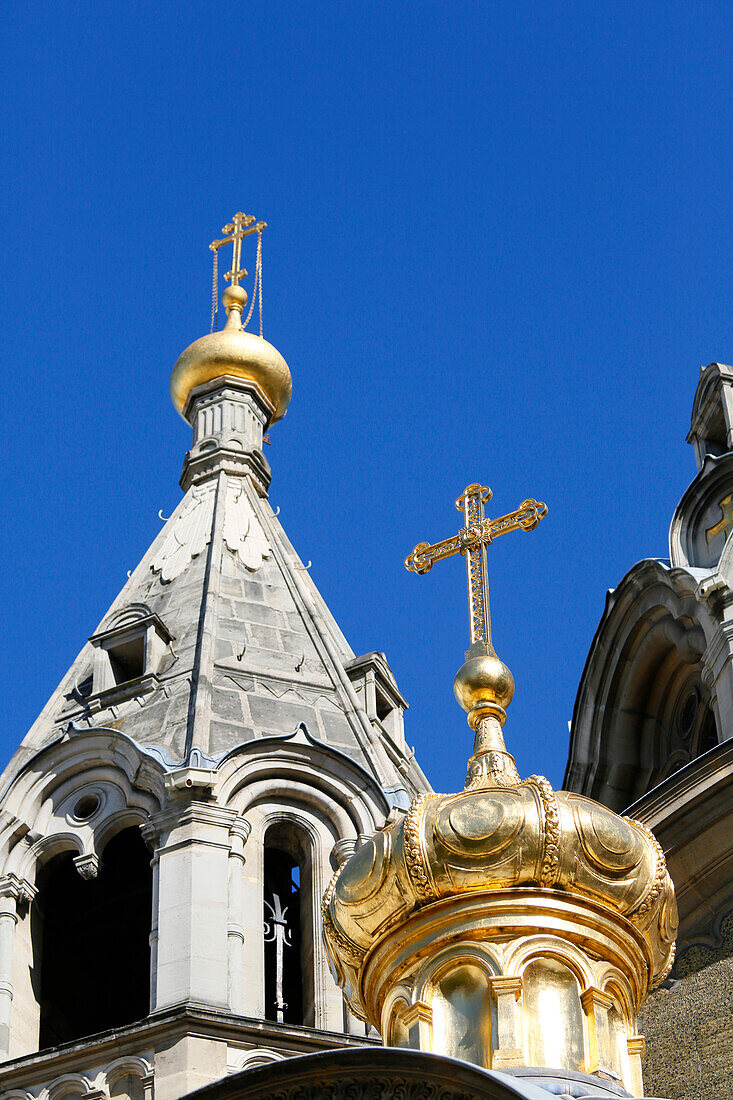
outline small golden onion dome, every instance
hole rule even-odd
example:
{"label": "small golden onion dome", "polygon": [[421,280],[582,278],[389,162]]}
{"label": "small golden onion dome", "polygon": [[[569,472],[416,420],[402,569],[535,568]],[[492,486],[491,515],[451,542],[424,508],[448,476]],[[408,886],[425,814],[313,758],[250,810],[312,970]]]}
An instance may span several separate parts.
{"label": "small golden onion dome", "polygon": [[172,401],[178,412],[183,413],[188,397],[193,389],[218,377],[229,376],[250,381],[258,387],[272,408],[272,422],[284,417],[292,392],[292,381],[289,367],[277,349],[266,340],[242,328],[242,313],[247,301],[247,292],[241,286],[229,286],[221,296],[228,316],[224,329],[199,338],[180,355],[173,369],[170,385]]}

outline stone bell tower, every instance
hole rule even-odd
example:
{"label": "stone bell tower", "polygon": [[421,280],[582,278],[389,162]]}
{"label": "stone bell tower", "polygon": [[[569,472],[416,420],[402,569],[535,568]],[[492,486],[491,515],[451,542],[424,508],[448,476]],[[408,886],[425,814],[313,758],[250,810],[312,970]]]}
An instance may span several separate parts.
{"label": "stone bell tower", "polygon": [[256,300],[264,223],[238,213],[211,250],[234,246],[223,299],[227,324],[191,344],[175,364],[170,386],[174,404],[194,431],[181,478],[183,497],[13,756],[2,777],[0,805],[0,1095],[18,1098],[175,1098],[242,1067],[370,1040],[330,976],[320,932],[319,903],[335,867],[429,785],[405,744],[401,714],[406,704],[382,653],[355,657],[268,502],[270,468],[262,450],[263,432],[284,416],[291,396],[291,372],[276,347],[246,329],[241,246],[257,234]]}

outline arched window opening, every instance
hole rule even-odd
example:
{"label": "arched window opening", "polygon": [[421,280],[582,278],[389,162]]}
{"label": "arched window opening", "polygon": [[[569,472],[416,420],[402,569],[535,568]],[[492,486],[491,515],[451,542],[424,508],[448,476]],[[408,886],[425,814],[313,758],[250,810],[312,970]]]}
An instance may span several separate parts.
{"label": "arched window opening", "polygon": [[530,963],[523,974],[524,1015],[529,1061],[530,1065],[584,1071],[584,1034],[583,1017],[577,981],[570,969],[554,959],[549,958]]}
{"label": "arched window opening", "polygon": [[407,1007],[406,1002],[400,1002],[394,1007],[388,1029],[388,1041],[386,1045],[399,1048],[410,1048],[410,1032],[402,1017]]}
{"label": "arched window opening", "polygon": [[[150,938],[152,905],[152,876],[150,857],[138,828],[132,827],[119,832],[105,847],[97,877],[84,879],[74,865],[71,852],[56,856],[40,870],[31,916],[34,960],[33,969],[34,990],[40,1009],[39,1050],[135,1021],[148,1016],[150,995]],[[92,983],[84,978],[92,974]]]}
{"label": "arched window opening", "polygon": [[718,742],[717,726],[714,713],[711,708],[707,708],[700,726],[696,755],[701,755],[717,746]]}
{"label": "arched window opening", "polygon": [[267,831],[264,850],[264,918],[265,1016],[272,1021],[315,1026],[314,943],[312,912],[312,872],[309,846],[298,829],[289,822],[278,822]]}
{"label": "arched window opening", "polygon": [[621,1080],[628,1081],[630,1076],[630,1068],[628,1063],[627,1032],[624,1019],[619,1009],[614,1005],[609,1011],[608,1015],[610,1050],[610,1068]]}
{"label": "arched window opening", "polygon": [[135,1074],[129,1073],[117,1078],[109,1088],[109,1092],[110,1100],[144,1100],[144,1090],[143,1083],[140,1077]]}
{"label": "arched window opening", "polygon": [[464,964],[449,972],[437,983],[433,999],[433,1028],[437,1041],[437,1046],[450,1056],[490,1068],[492,1053],[492,1022],[496,1026],[496,1021],[492,1019],[492,1007],[488,981],[485,973],[476,966]]}

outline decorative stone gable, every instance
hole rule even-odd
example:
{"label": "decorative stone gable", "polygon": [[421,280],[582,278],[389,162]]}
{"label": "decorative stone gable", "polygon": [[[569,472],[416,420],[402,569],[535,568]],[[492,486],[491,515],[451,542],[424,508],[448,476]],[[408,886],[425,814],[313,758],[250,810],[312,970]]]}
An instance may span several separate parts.
{"label": "decorative stone gable", "polygon": [[728,538],[733,530],[733,451],[720,456],[707,455],[697,476],[682,496],[673,516],[669,536],[670,558],[673,566],[711,569],[718,563]]}

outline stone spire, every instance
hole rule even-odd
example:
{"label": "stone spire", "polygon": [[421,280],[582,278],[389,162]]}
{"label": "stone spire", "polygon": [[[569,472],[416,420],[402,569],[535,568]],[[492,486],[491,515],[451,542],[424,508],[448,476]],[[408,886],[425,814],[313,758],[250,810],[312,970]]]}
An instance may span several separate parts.
{"label": "stone spire", "polygon": [[547,512],[545,505],[526,500],[517,511],[492,521],[482,513],[491,491],[472,484],[456,503],[464,508],[465,525],[457,535],[433,545],[419,544],[405,562],[410,570],[425,574],[434,562],[459,552],[467,558],[472,644],[455,679],[455,693],[476,736],[464,792],[446,795],[419,794],[402,820],[387,823],[335,874],[323,901],[324,932],[334,971],[354,1012],[372,1022],[388,1045],[411,1047],[464,1059],[487,1068],[545,1067],[615,1078],[641,1096],[641,1037],[637,1035],[637,1012],[650,990],[665,978],[673,962],[677,915],[674,892],[660,845],[646,828],[586,798],[554,790],[543,776],[521,780],[504,743],[502,729],[514,689],[514,678],[492,648],[485,550],[495,536],[517,528],[532,529]]}
{"label": "stone spire", "polygon": [[[248,273],[240,267],[237,231],[260,232],[266,224],[238,214],[224,230],[231,234],[211,247],[235,241],[233,263],[222,298],[228,317],[224,328],[197,339],[178,358],[171,377],[172,402],[193,428],[193,446],[185,457],[181,481],[185,493],[25,739],[9,770],[70,726],[89,727],[112,724],[168,762],[187,762],[195,752],[214,759],[255,738],[286,735],[303,722],[311,735],[356,759],[398,803],[426,782],[405,745],[401,716],[406,705],[382,656],[356,658],[293,547],[267,497],[272,472],[262,450],[263,432],[285,415],[292,389],[289,366],[274,346],[243,327],[242,314],[249,296],[237,281]],[[382,719],[387,719],[394,736],[384,735]]]}

